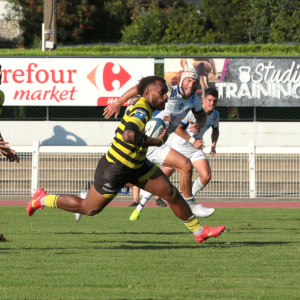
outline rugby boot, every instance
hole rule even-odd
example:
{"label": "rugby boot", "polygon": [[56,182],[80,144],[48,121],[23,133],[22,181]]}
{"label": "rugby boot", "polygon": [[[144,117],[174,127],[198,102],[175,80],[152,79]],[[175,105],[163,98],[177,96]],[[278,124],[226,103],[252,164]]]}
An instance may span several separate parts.
{"label": "rugby boot", "polygon": [[136,208],[131,215],[130,218],[130,220],[138,220],[141,214],[141,211],[138,211]]}
{"label": "rugby boot", "polygon": [[45,206],[41,205],[40,201],[43,197],[49,195],[41,188],[39,188],[35,193],[32,198],[30,202],[28,203],[27,208],[27,212],[29,216],[32,216],[37,209],[43,209],[44,207]]}
{"label": "rugby boot", "polygon": [[218,236],[225,230],[225,226],[212,227],[208,227],[206,224],[202,231],[200,235],[194,235],[197,242],[200,243],[201,243],[211,237],[216,237]]}

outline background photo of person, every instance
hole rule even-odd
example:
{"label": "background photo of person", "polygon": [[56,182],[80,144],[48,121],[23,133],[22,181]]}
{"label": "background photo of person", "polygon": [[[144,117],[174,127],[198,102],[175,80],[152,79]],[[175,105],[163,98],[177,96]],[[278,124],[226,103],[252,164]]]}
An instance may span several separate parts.
{"label": "background photo of person", "polygon": [[[164,69],[165,69],[164,77],[167,83],[168,84],[173,86],[178,84],[181,74],[185,69],[193,67],[196,68],[200,76],[199,85],[196,93],[200,99],[202,99],[204,90],[209,87],[216,87],[214,83],[220,82],[221,77],[225,62],[226,59],[204,58],[183,58],[181,59],[165,59]],[[239,119],[238,107],[227,107],[227,119]]]}
{"label": "background photo of person", "polygon": [[181,74],[185,69],[193,67],[197,69],[197,70],[200,75],[200,79],[199,86],[196,92],[200,99],[202,98],[202,94],[204,89],[208,87],[215,87],[215,83],[219,82],[222,72],[225,60],[226,59],[202,58],[191,58],[185,59],[165,59],[165,72],[164,76],[167,83],[173,86],[179,83],[179,79]]}

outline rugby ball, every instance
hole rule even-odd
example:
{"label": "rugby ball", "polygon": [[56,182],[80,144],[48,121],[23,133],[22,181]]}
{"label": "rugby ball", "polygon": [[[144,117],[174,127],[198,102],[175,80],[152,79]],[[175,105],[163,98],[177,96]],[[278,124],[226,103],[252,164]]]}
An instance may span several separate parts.
{"label": "rugby ball", "polygon": [[150,137],[156,138],[160,135],[161,135],[164,130],[166,127],[165,123],[162,119],[158,118],[152,118],[146,123],[145,130],[145,134]]}

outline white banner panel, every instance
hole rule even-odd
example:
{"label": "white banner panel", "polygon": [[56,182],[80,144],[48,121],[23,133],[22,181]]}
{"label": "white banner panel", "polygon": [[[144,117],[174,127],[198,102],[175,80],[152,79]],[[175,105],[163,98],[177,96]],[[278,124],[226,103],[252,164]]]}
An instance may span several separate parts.
{"label": "white banner panel", "polygon": [[107,59],[85,58],[0,58],[0,63],[2,66],[2,82],[1,89],[6,94],[5,105],[16,106],[105,106],[116,100],[125,92],[133,86],[137,84],[142,77],[154,75],[154,59]]}

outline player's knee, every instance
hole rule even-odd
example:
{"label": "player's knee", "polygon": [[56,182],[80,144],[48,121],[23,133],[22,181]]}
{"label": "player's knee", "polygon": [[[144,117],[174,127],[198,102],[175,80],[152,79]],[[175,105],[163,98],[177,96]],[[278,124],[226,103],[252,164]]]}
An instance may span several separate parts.
{"label": "player's knee", "polygon": [[100,212],[102,209],[98,207],[85,207],[84,210],[84,214],[89,216],[93,216],[99,213],[100,213]]}
{"label": "player's knee", "polygon": [[182,170],[183,172],[189,174],[187,175],[191,175],[192,174],[193,166],[190,160],[188,159],[187,158],[184,162],[184,164],[182,166]]}
{"label": "player's knee", "polygon": [[206,185],[210,182],[211,178],[211,173],[209,172],[201,176],[201,181],[203,185]]}
{"label": "player's knee", "polygon": [[178,193],[179,193],[176,187],[172,185],[170,185],[169,189],[166,196],[163,198],[169,202],[174,202],[175,198],[176,200],[177,194]]}

